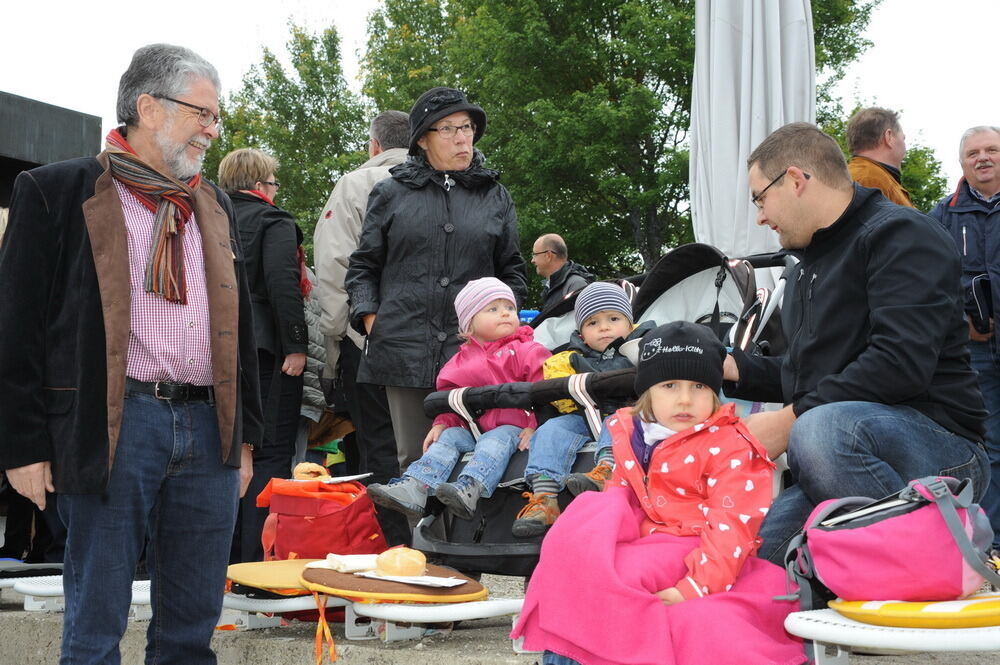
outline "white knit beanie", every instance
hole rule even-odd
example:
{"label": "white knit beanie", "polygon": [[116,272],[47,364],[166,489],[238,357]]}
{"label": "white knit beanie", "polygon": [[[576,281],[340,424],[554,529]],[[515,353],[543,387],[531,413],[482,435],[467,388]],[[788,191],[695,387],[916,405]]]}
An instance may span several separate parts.
{"label": "white knit beanie", "polygon": [[473,317],[482,309],[491,302],[498,299],[505,299],[517,306],[516,299],[510,287],[495,277],[485,277],[468,282],[457,295],[455,301],[455,307],[459,323],[459,331],[463,333],[469,333]]}

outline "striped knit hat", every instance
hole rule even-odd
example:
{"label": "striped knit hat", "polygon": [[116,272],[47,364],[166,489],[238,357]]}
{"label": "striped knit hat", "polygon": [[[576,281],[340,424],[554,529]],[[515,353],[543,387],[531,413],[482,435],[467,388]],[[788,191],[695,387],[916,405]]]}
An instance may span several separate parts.
{"label": "striped knit hat", "polygon": [[459,323],[459,331],[465,333],[470,332],[472,319],[478,312],[491,302],[497,299],[503,299],[508,300],[517,306],[517,302],[511,288],[495,277],[485,277],[468,282],[457,295],[455,301],[455,307]]}
{"label": "striped knit hat", "polygon": [[594,314],[604,310],[613,310],[623,313],[630,323],[634,323],[631,304],[628,296],[622,288],[615,284],[604,282],[595,282],[588,285],[578,294],[575,304],[575,315],[576,327],[579,332],[583,323]]}

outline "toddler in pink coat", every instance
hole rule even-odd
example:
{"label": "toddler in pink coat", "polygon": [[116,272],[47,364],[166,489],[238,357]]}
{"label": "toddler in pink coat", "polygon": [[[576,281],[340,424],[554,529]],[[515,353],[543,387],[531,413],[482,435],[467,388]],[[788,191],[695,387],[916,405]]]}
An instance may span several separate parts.
{"label": "toddler in pink coat", "polygon": [[[477,439],[462,418],[452,413],[438,415],[423,443],[424,455],[411,464],[402,477],[385,484],[370,484],[367,491],[375,503],[416,518],[422,517],[427,496],[432,492],[457,517],[471,519],[479,498],[491,496],[517,447],[525,450],[536,427],[535,416],[529,410],[509,409],[488,409],[476,422],[481,434]],[[542,380],[542,363],[551,353],[535,340],[530,326],[520,326],[514,294],[508,286],[496,278],[486,277],[469,282],[456,297],[455,305],[462,335],[467,340],[438,373],[436,390]],[[446,483],[461,455],[471,451],[473,456],[454,483]]]}

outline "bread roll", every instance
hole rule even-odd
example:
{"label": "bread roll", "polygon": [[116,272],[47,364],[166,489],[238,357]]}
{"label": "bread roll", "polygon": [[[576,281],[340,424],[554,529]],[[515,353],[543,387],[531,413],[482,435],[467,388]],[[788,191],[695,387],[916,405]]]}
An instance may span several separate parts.
{"label": "bread roll", "polygon": [[296,465],[293,471],[293,478],[297,480],[320,480],[331,478],[326,468],[318,464],[310,462],[303,462]]}
{"label": "bread roll", "polygon": [[426,557],[422,552],[409,548],[401,547],[388,550],[379,555],[376,560],[376,573],[385,576],[423,576],[426,570]]}

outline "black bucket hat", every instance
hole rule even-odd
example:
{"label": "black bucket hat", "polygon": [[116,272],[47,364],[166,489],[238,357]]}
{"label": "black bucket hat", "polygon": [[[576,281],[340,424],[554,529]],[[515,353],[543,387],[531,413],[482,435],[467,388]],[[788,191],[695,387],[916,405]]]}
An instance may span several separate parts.
{"label": "black bucket hat", "polygon": [[486,114],[482,108],[468,101],[464,92],[453,88],[443,87],[435,87],[422,94],[412,108],[409,115],[410,132],[409,155],[416,155],[419,151],[417,142],[427,131],[433,123],[451,114],[464,111],[469,113],[475,126],[475,132],[473,138],[473,143],[477,142],[484,134],[487,122]]}

